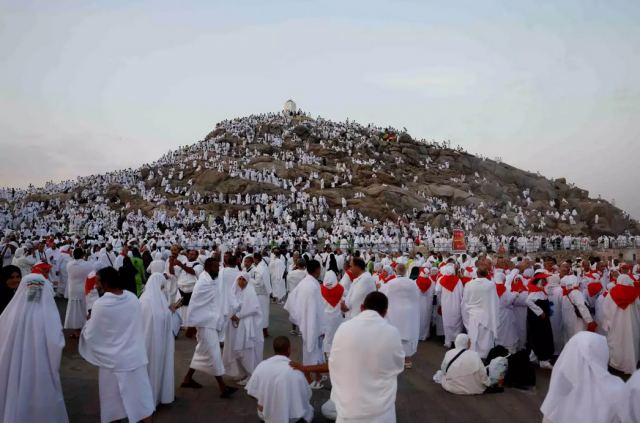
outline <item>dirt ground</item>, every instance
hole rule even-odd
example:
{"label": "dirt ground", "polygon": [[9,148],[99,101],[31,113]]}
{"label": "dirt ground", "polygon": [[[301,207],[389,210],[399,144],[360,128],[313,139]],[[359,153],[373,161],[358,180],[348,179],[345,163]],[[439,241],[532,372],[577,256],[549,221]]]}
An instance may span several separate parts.
{"label": "dirt ground", "polygon": [[[539,409],[548,388],[550,372],[538,370],[537,387],[532,391],[506,389],[504,393],[475,396],[457,396],[448,393],[432,381],[432,376],[439,367],[445,351],[439,340],[432,339],[419,345],[413,367],[400,375],[396,407],[398,422],[480,423],[487,422],[539,423],[542,419]],[[186,422],[190,423],[220,421],[227,423],[244,422],[260,422],[256,415],[255,401],[242,390],[238,391],[231,400],[219,399],[217,385],[212,377],[199,373],[194,378],[205,386],[198,390],[180,388],[179,384],[188,368],[196,342],[181,335],[176,341],[175,365],[176,399],[172,405],[160,405],[154,415],[154,422]],[[62,361],[61,377],[70,422],[99,422],[98,370],[80,357],[77,351],[77,340],[67,340]],[[278,305],[272,305],[270,331],[272,336],[265,341],[265,358],[272,355],[271,342],[275,336],[286,335],[293,339],[292,359],[301,360],[300,346],[302,338],[289,336],[288,314]],[[313,393],[312,404],[316,412],[314,422],[326,422],[320,412],[321,405],[329,398],[330,390],[326,388]],[[61,301],[60,307],[63,314],[65,304]]]}

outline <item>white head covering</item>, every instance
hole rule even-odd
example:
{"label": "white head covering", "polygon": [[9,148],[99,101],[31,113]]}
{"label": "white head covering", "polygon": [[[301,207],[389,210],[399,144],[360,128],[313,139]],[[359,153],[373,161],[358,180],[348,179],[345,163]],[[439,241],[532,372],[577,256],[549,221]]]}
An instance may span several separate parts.
{"label": "white head covering", "polygon": [[149,265],[147,269],[148,272],[152,274],[163,273],[165,266],[165,261],[164,261],[160,259],[154,259]]}
{"label": "white head covering", "polygon": [[534,270],[532,268],[528,268],[524,270],[523,275],[525,277],[529,278],[533,277],[534,273]]}
{"label": "white head covering", "polygon": [[442,275],[454,275],[455,273],[455,266],[452,264],[448,264],[444,266],[443,267],[441,270]]}
{"label": "white head covering", "polygon": [[[53,288],[41,274],[29,274],[22,278],[21,282],[13,298],[0,316],[0,418],[4,421],[26,422],[47,421],[64,422],[68,421],[60,380],[60,366],[63,348],[65,344],[61,321],[54,298]],[[38,401],[37,408],[22,397],[23,392],[28,392]]]}
{"label": "white head covering", "polygon": [[503,284],[505,283],[506,277],[504,273],[500,272],[501,273],[496,273],[494,276],[494,282],[497,284]]}
{"label": "white head covering", "polygon": [[632,278],[627,274],[621,274],[617,277],[616,282],[616,284],[628,286],[634,286],[634,282]]}
{"label": "white head covering", "polygon": [[173,327],[174,314],[169,310],[167,300],[162,288],[166,283],[166,277],[161,273],[153,273],[147,281],[143,292],[140,297],[141,317],[145,341],[146,351],[149,362],[148,368],[150,381],[156,402],[169,403],[174,400],[174,359],[175,341]]}
{"label": "white head covering", "polygon": [[616,405],[624,393],[624,382],[617,377],[610,374],[607,369],[609,357],[609,351],[606,337],[591,332],[583,331],[570,338],[559,357],[552,372],[548,393],[541,407],[542,412],[545,418],[555,423],[571,423],[579,421],[600,422],[607,422],[612,421],[617,409]]}
{"label": "white head covering", "polygon": [[578,278],[574,275],[566,275],[568,276],[564,276],[561,280],[561,285],[567,287],[565,288],[570,289],[578,286],[579,282],[578,283]]}
{"label": "white head covering", "polygon": [[456,349],[468,349],[469,345],[470,338],[467,334],[461,333],[456,336],[454,343]]}
{"label": "white head covering", "polygon": [[23,247],[19,247],[21,248],[17,248],[14,255],[14,259],[18,259],[24,256],[25,254],[25,248]]}
{"label": "white head covering", "polygon": [[326,288],[330,289],[336,286],[337,282],[338,282],[337,277],[337,276],[334,271],[330,270],[326,272],[323,280],[323,284]]}
{"label": "white head covering", "polygon": [[640,401],[637,400],[640,398],[640,370],[636,370],[632,376],[627,382],[625,388],[625,393],[622,398],[618,407],[619,411],[619,420],[622,422],[640,422]]}

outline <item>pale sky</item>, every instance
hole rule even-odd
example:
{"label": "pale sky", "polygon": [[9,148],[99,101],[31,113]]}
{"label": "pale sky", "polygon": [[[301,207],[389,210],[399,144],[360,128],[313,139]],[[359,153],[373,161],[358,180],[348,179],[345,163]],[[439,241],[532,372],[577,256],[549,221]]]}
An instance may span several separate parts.
{"label": "pale sky", "polygon": [[0,186],[24,186],[140,165],[155,160],[168,150],[202,139],[219,120],[280,109],[285,100],[291,97],[307,112],[336,120],[353,119],[361,123],[406,127],[413,136],[439,140],[449,139],[472,153],[501,158],[509,164],[548,176],[565,178],[640,217],[639,173],[640,136],[640,2],[636,1],[395,1],[117,1],[0,1]]}

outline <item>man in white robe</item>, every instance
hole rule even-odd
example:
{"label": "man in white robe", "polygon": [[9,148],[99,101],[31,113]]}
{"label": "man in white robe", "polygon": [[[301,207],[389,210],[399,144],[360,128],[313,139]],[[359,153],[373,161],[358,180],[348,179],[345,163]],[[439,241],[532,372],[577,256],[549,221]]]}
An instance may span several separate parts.
{"label": "man in white robe", "polygon": [[287,292],[290,293],[294,290],[301,280],[305,278],[307,274],[306,269],[306,264],[303,258],[294,258],[294,267],[292,271],[288,272],[286,280]]}
{"label": "man in white robe", "polygon": [[172,315],[175,311],[175,305],[169,305],[164,294],[164,286],[168,281],[163,273],[155,273],[150,276],[145,285],[144,291],[140,297],[142,319],[145,338],[145,343],[148,361],[148,366],[149,377],[153,393],[155,404],[168,404],[173,402],[175,397],[174,376],[174,363],[175,341],[172,325]]}
{"label": "man in white robe", "polygon": [[566,345],[555,364],[551,376],[548,392],[540,409],[543,414],[543,423],[605,422],[617,422],[616,416],[620,410],[629,406],[619,402],[624,395],[625,387],[624,383],[620,378],[609,373],[607,367],[609,353],[606,340],[603,336],[593,333],[582,331],[572,337]]}
{"label": "man in white robe", "polygon": [[404,369],[404,353],[400,333],[384,319],[388,308],[388,300],[384,294],[377,292],[371,292],[366,297],[360,314],[340,326],[336,332],[329,357],[329,367],[332,384],[331,399],[337,410],[337,423],[392,423],[396,421],[395,406],[397,387],[397,377]]}
{"label": "man in white robe", "polygon": [[227,341],[223,350],[222,357],[226,374],[239,380],[238,384],[242,386],[246,384],[257,365],[262,361],[264,342],[261,325],[262,320],[260,304],[252,284],[249,283],[249,276],[245,273],[239,273],[236,278],[230,290],[231,297],[229,306],[231,324],[227,325],[225,338]]}
{"label": "man in white robe", "polygon": [[78,338],[80,330],[84,325],[86,321],[87,311],[85,293],[85,280],[94,269],[94,265],[83,259],[83,250],[78,248],[73,251],[74,259],[67,263],[67,296],[69,300],[67,305],[64,328],[76,330],[72,337]]}
{"label": "man in white robe", "polygon": [[573,336],[580,331],[586,330],[595,331],[596,325],[586,304],[584,295],[579,288],[579,280],[575,275],[571,274],[561,278],[561,285],[565,294],[562,299],[563,335],[565,344]]}
{"label": "man in white robe", "polygon": [[504,273],[495,273],[494,278],[498,300],[498,318],[497,331],[495,343],[504,347],[511,353],[517,352],[518,336],[514,308],[514,304],[518,298],[518,294],[512,292],[505,284],[505,277]]}
{"label": "man in white robe", "polygon": [[345,319],[351,319],[359,314],[364,300],[369,293],[376,291],[376,287],[374,279],[370,273],[366,271],[366,264],[362,258],[358,257],[354,257],[351,262],[350,270],[354,278],[349,289],[349,290],[341,304],[341,309],[344,314],[345,312]]}
{"label": "man in white robe", "polygon": [[203,270],[203,266],[198,259],[199,254],[196,249],[189,249],[185,260],[173,260],[170,258],[168,262],[169,266],[169,269],[180,269],[177,279],[177,286],[183,305],[178,311],[183,321],[186,321],[186,316],[187,316],[190,303],[190,299],[196,283]]}
{"label": "man in white robe", "polygon": [[135,295],[125,290],[117,272],[114,268],[108,267],[96,272],[96,288],[104,294],[93,304],[91,317],[81,332],[79,347],[79,353],[86,360],[99,368],[99,385],[101,422],[105,423],[127,418],[131,421],[151,422],[151,416],[156,409],[147,369],[147,359],[140,303]]}
{"label": "man in white robe", "polygon": [[471,341],[471,349],[479,353],[481,358],[486,358],[490,349],[493,348],[495,340],[497,336],[498,320],[498,297],[496,291],[495,284],[491,281],[487,279],[488,271],[483,266],[476,270],[477,278],[467,283],[464,288],[462,302],[462,317]]}
{"label": "man in white robe", "polygon": [[470,349],[471,343],[469,336],[466,334],[459,334],[456,338],[453,349],[447,351],[442,362],[440,369],[434,378],[445,390],[451,393],[461,395],[473,395],[482,394],[491,384],[487,371],[478,353]]}
{"label": "man in white robe", "polygon": [[65,342],[58,310],[54,298],[53,286],[41,274],[30,274],[23,277],[12,299],[0,316],[0,422],[38,422],[67,423],[68,419],[60,379],[60,363]]}
{"label": "man in white robe", "polygon": [[441,275],[438,279],[438,283],[436,287],[436,293],[439,294],[440,302],[440,308],[444,333],[444,346],[448,348],[452,345],[457,335],[463,331],[463,322],[461,312],[461,307],[463,292],[463,285],[459,278],[456,274],[455,267],[451,262],[441,269]]}
{"label": "man in white robe", "polygon": [[208,258],[205,262],[204,269],[194,287],[188,312],[186,325],[191,328],[196,328],[197,332],[196,337],[198,342],[188,371],[180,387],[200,389],[202,386],[193,379],[193,374],[197,370],[214,376],[219,387],[221,398],[229,398],[237,389],[226,385],[222,377],[225,373],[220,347],[219,332],[223,325],[221,311],[221,291],[219,285],[220,281],[218,277],[219,262],[212,258]]}
{"label": "man in white robe", "polygon": [[405,277],[407,267],[403,264],[398,264],[395,269],[396,277],[383,285],[380,291],[387,296],[389,304],[386,319],[400,332],[405,358],[405,368],[412,368],[411,357],[416,353],[417,349],[419,334],[420,314],[420,303],[421,297],[420,292],[414,280]]}
{"label": "man in white robe", "polygon": [[296,422],[303,418],[306,422],[312,422],[314,411],[310,401],[312,395],[311,390],[302,372],[293,369],[290,365],[290,343],[287,337],[276,337],[273,343],[274,355],[258,364],[246,386],[247,393],[257,400],[257,411],[259,418],[267,423],[281,423]]}
{"label": "man in white robe", "polygon": [[617,370],[630,374],[636,370],[637,363],[640,358],[640,300],[632,278],[627,274],[621,274],[617,279],[616,283],[603,300],[603,327],[605,331],[610,351],[610,360],[609,365]]}
{"label": "man in white robe", "polygon": [[253,260],[254,266],[252,272],[252,280],[262,308],[262,323],[263,335],[265,338],[269,336],[268,332],[270,312],[270,297],[272,293],[270,274],[268,266],[260,253],[256,252],[253,256]]}
{"label": "man in white robe", "polygon": [[420,292],[420,314],[419,337],[419,341],[424,341],[430,337],[433,309],[435,286],[435,275],[437,272],[437,268],[433,267],[432,269],[424,268],[421,269],[416,282]]}
{"label": "man in white robe", "polygon": [[230,323],[230,319],[232,315],[231,305],[234,295],[232,289],[240,272],[238,271],[237,264],[238,257],[230,253],[226,252],[223,256],[223,263],[219,273],[221,302],[221,318],[223,322],[222,327],[219,332],[220,342],[224,343],[226,339],[227,328]]}
{"label": "man in white robe", "polygon": [[286,269],[285,262],[278,248],[274,249],[274,255],[269,264],[269,270],[272,287],[272,295],[279,303],[283,300],[287,292],[284,277]]}
{"label": "man in white robe", "polygon": [[[302,337],[302,361],[304,365],[312,365],[324,363],[323,343],[325,324],[325,318],[324,307],[320,290],[320,284],[317,279],[320,275],[321,271],[321,264],[316,260],[310,260],[307,264],[307,275],[298,285],[294,291],[290,294],[284,307],[289,312],[290,320],[292,323],[299,327]],[[311,388],[317,388],[321,387],[318,377]]]}

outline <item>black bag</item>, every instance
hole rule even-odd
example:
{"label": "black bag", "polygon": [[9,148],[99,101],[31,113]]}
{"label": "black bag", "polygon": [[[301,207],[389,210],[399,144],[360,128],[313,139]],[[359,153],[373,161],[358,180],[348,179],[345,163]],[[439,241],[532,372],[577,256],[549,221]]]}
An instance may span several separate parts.
{"label": "black bag", "polygon": [[521,389],[526,389],[536,385],[536,379],[535,368],[529,359],[529,355],[527,351],[523,350],[509,356],[508,350],[502,346],[498,345],[491,349],[486,360],[488,364],[493,358],[500,357],[507,357],[508,365],[507,371],[505,377],[505,385],[508,386]]}
{"label": "black bag", "polygon": [[525,389],[536,386],[536,374],[534,365],[530,362],[528,350],[523,350],[511,355],[507,358],[508,362],[508,369],[505,378],[505,385],[516,388]]}

